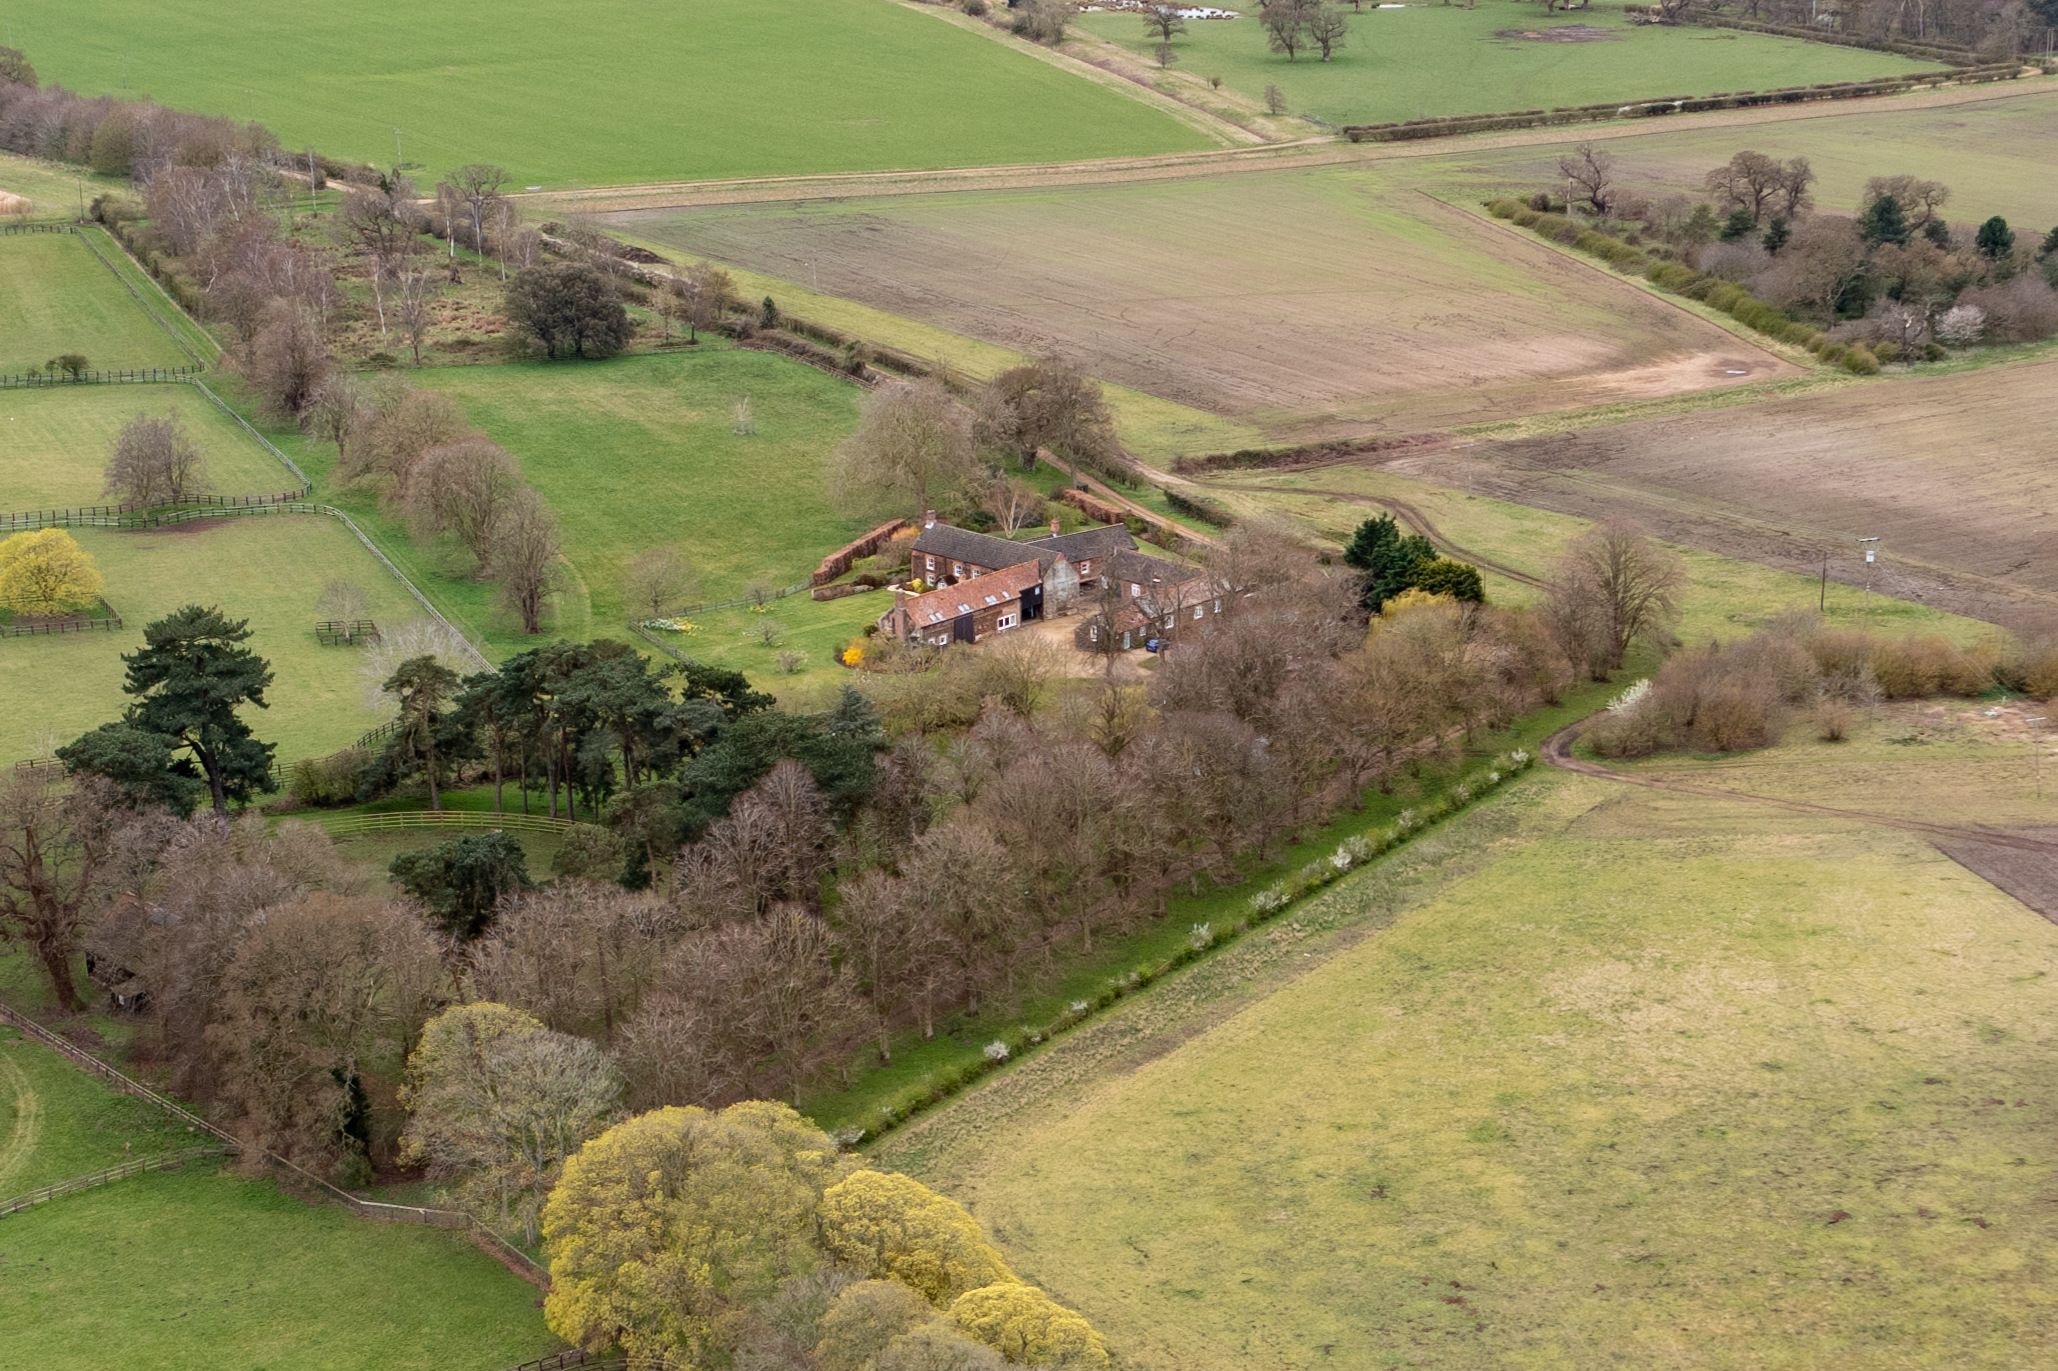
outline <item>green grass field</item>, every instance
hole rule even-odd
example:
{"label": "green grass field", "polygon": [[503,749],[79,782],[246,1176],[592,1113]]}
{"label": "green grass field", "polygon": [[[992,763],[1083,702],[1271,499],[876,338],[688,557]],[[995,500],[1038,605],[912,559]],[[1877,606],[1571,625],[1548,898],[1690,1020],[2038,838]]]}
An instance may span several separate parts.
{"label": "green grass field", "polygon": [[[1315,899],[1266,936],[1244,940],[885,1142],[880,1155],[969,1200],[1020,1269],[1087,1313],[1135,1368],[1347,1367],[2019,1367],[2058,1325],[2047,1257],[2058,1223],[2049,1205],[2058,929],[1912,835],[1876,825],[1540,772],[1480,809]],[[2022,745],[1964,705],[1883,715],[1839,748],[1804,739],[1750,758],[1747,789],[1924,818],[2052,823],[2058,802],[2033,798]],[[1906,781],[1911,756],[1925,750],[1962,783],[1935,794]],[[1696,780],[1701,764],[1679,758],[1661,769]]]}
{"label": "green grass field", "polygon": [[1207,145],[1201,136],[1152,106],[888,0],[708,0],[658,7],[627,0],[589,0],[569,24],[563,7],[538,0],[465,0],[432,8],[381,0],[306,12],[241,0],[167,16],[146,0],[111,0],[88,14],[53,0],[26,0],[9,11],[13,42],[30,53],[44,79],[90,93],[145,92],[169,105],[263,121],[289,146],[389,166],[398,158],[426,164],[430,175],[475,159],[507,165],[519,185],[569,186],[696,178],[1045,161],[1184,150]]}
{"label": "green grass field", "polygon": [[33,371],[60,353],[83,353],[95,370],[185,366],[191,361],[84,244],[68,233],[0,234],[0,375]]}
{"label": "green grass field", "polygon": [[[1274,83],[1285,94],[1288,112],[1333,125],[1568,106],[1620,99],[1657,98],[1773,88],[1900,74],[1936,67],[1883,53],[1719,29],[1632,27],[1616,3],[1547,17],[1538,10],[1491,3],[1472,8],[1426,5],[1352,13],[1347,41],[1326,64],[1311,50],[1292,61],[1271,52],[1254,12],[1231,21],[1193,21],[1175,42],[1177,71],[1221,81],[1252,98]],[[1156,40],[1147,38],[1137,14],[1113,12],[1082,16],[1080,26],[1153,62]],[[1550,40],[1554,29],[1600,30],[1586,41]]]}
{"label": "green grass field", "polygon": [[[621,593],[624,568],[641,551],[667,545],[686,555],[698,572],[694,602],[738,597],[755,580],[777,587],[804,581],[821,558],[866,527],[828,507],[823,474],[828,453],[854,423],[860,393],[856,387],[778,355],[705,342],[696,349],[578,364],[525,364],[428,370],[418,379],[459,401],[472,421],[519,459],[525,475],[562,519],[567,556],[581,583],[566,598],[588,600],[594,630],[615,630],[626,616]],[[757,432],[745,437],[734,433],[732,406],[745,395],[751,400]]]}
{"label": "green grass field", "polygon": [[125,618],[122,631],[0,639],[0,698],[36,706],[0,711],[0,762],[48,754],[53,747],[118,716],[128,697],[121,694],[122,654],[140,646],[143,625],[187,603],[216,604],[253,627],[252,648],[271,661],[276,675],[267,710],[250,712],[258,737],[277,743],[282,763],[334,750],[385,719],[391,711],[368,704],[360,677],[362,657],[355,649],[318,646],[312,632],[316,599],[330,580],[349,580],[365,588],[375,621],[392,627],[420,617],[418,605],[338,521],[314,516],[266,515],[141,532],[83,529],[74,533],[107,579],[106,597]]}
{"label": "green grass field", "polygon": [[298,480],[200,393],[188,385],[120,386],[0,390],[0,507],[7,511],[77,507],[106,501],[102,472],[121,425],[136,417],[176,417],[205,456],[207,493],[219,495],[270,494],[298,488]]}
{"label": "green grass field", "polygon": [[133,1159],[178,1150],[200,1141],[154,1106],[112,1091],[50,1050],[28,1040],[11,1028],[0,1027],[0,1200],[49,1184],[90,1173]]}
{"label": "green grass field", "polygon": [[0,211],[0,224],[19,221],[54,221],[75,219],[96,194],[115,187],[118,182],[95,175],[85,168],[0,152],[0,192],[29,201],[27,213],[21,213],[18,206]]}

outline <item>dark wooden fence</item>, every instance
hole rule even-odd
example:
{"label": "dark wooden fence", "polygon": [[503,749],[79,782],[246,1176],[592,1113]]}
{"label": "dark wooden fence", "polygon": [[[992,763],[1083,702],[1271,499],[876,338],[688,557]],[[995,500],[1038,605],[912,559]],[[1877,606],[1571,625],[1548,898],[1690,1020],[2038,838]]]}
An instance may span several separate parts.
{"label": "dark wooden fence", "polygon": [[0,375],[0,388],[47,388],[76,385],[105,384],[150,384],[182,381],[199,374],[202,368],[194,365],[174,368],[154,368],[111,370],[88,370],[75,374],[62,372],[52,373],[37,371]]}
{"label": "dark wooden fence", "polygon": [[177,1169],[195,1160],[225,1156],[229,1149],[224,1145],[216,1143],[188,1148],[169,1153],[139,1158],[96,1172],[56,1182],[0,1201],[0,1218],[61,1198],[134,1176]]}
{"label": "dark wooden fence", "polygon": [[375,621],[368,619],[351,620],[323,620],[315,623],[314,630],[318,642],[326,646],[352,646],[365,642],[381,642],[381,635]]}
{"label": "dark wooden fence", "polygon": [[255,495],[231,496],[191,496],[172,504],[125,503],[44,510],[31,510],[0,514],[0,533],[56,527],[144,528],[247,509],[293,504],[306,498],[308,487],[297,490]]}
{"label": "dark wooden fence", "polygon": [[88,631],[117,631],[123,627],[121,616],[102,598],[96,601],[103,613],[97,616],[83,613],[69,614],[60,618],[39,619],[20,623],[0,624],[0,637],[39,636]]}
{"label": "dark wooden fence", "polygon": [[137,1081],[12,1007],[0,1002],[0,1020],[55,1051],[119,1091],[153,1104],[184,1124],[216,1140],[227,1150],[267,1169],[281,1184],[312,1197],[341,1204],[363,1217],[386,1222],[405,1222],[463,1232],[471,1241],[543,1289],[548,1287],[548,1272],[528,1254],[464,1212],[370,1201],[350,1194],[277,1153],[246,1145],[232,1134]]}

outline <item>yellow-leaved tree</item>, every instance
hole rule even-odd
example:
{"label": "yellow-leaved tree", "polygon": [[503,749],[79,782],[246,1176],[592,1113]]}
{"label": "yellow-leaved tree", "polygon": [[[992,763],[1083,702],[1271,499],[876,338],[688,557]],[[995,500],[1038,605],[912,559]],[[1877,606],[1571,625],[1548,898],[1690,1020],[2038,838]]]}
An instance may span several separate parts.
{"label": "yellow-leaved tree", "polygon": [[905,1175],[861,1169],[825,1192],[820,1211],[822,1242],[832,1256],[868,1275],[900,1281],[934,1304],[945,1304],[972,1289],[1014,1279],[999,1253],[986,1238],[976,1220],[962,1206]]}
{"label": "yellow-leaved tree", "polygon": [[696,1107],[666,1107],[631,1118],[592,1139],[567,1161],[542,1215],[553,1284],[545,1303],[546,1320],[560,1338],[593,1352],[617,1344],[632,1357],[667,1357],[695,1366],[725,1354],[722,1331],[786,1280],[816,1270],[824,1262],[813,1231],[821,1193],[852,1169],[830,1138],[783,1104],[751,1100],[716,1112]]}
{"label": "yellow-leaved tree", "polygon": [[51,528],[17,534],[0,541],[0,604],[36,615],[52,615],[91,604],[102,593],[106,581],[71,534],[61,529]]}
{"label": "yellow-leaved tree", "polygon": [[1011,1279],[967,1292],[951,1305],[949,1315],[966,1333],[1000,1353],[1008,1362],[1032,1366],[1100,1369],[1110,1365],[1105,1343],[1083,1316],[1059,1304],[1038,1288]]}

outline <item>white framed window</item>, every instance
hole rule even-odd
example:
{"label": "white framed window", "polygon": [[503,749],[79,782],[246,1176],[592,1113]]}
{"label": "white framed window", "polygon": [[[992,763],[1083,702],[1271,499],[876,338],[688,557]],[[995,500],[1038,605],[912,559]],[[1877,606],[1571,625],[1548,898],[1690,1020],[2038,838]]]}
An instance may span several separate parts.
{"label": "white framed window", "polygon": [[936,559],[933,555],[925,555],[925,568],[928,574],[933,577],[936,571],[937,564]]}
{"label": "white framed window", "polygon": [[1140,597],[1141,587],[1139,583],[1131,582],[1129,588],[1129,594],[1132,599]]}
{"label": "white framed window", "polygon": [[965,567],[963,563],[954,561],[952,574],[962,580],[965,576]]}
{"label": "white framed window", "polygon": [[1213,601],[1212,612],[1219,615],[1221,612],[1221,600],[1218,598]]}
{"label": "white framed window", "polygon": [[1084,559],[1079,562],[1078,567],[1079,571],[1082,576],[1087,575],[1091,573],[1091,563],[1090,559]]}
{"label": "white framed window", "polygon": [[1196,605],[1193,610],[1193,617],[1196,621],[1201,620],[1204,616],[1206,607],[1203,605]]}
{"label": "white framed window", "polygon": [[1096,624],[1090,624],[1089,627],[1088,637],[1090,642],[1098,642],[1101,636],[1100,627]]}
{"label": "white framed window", "polygon": [[1014,627],[1019,621],[1018,615],[1014,613],[1006,613],[998,616],[995,626],[997,632]]}

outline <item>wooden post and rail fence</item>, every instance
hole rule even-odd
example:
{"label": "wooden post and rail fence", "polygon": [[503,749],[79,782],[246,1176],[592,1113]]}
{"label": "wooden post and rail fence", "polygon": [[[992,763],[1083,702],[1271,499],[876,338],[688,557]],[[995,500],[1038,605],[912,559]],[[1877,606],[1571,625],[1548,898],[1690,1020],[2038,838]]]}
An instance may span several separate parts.
{"label": "wooden post and rail fence", "polygon": [[[10,1006],[0,1002],[0,1021],[56,1052],[124,1094],[151,1103],[190,1128],[216,1140],[213,1150],[238,1156],[269,1171],[280,1182],[311,1197],[337,1203],[366,1218],[388,1222],[404,1222],[461,1232],[472,1242],[540,1288],[548,1289],[548,1272],[534,1258],[468,1214],[459,1211],[377,1202],[350,1194],[286,1158],[267,1149],[247,1145],[235,1135],[145,1085]],[[161,1158],[157,1167],[126,1164],[137,1168],[127,1174],[166,1169],[173,1163]],[[96,1172],[98,1178],[82,1177],[76,1180],[103,1184],[114,1177]],[[189,1149],[177,1164],[193,1160],[199,1149]],[[15,1212],[0,1206],[0,1214]]]}

